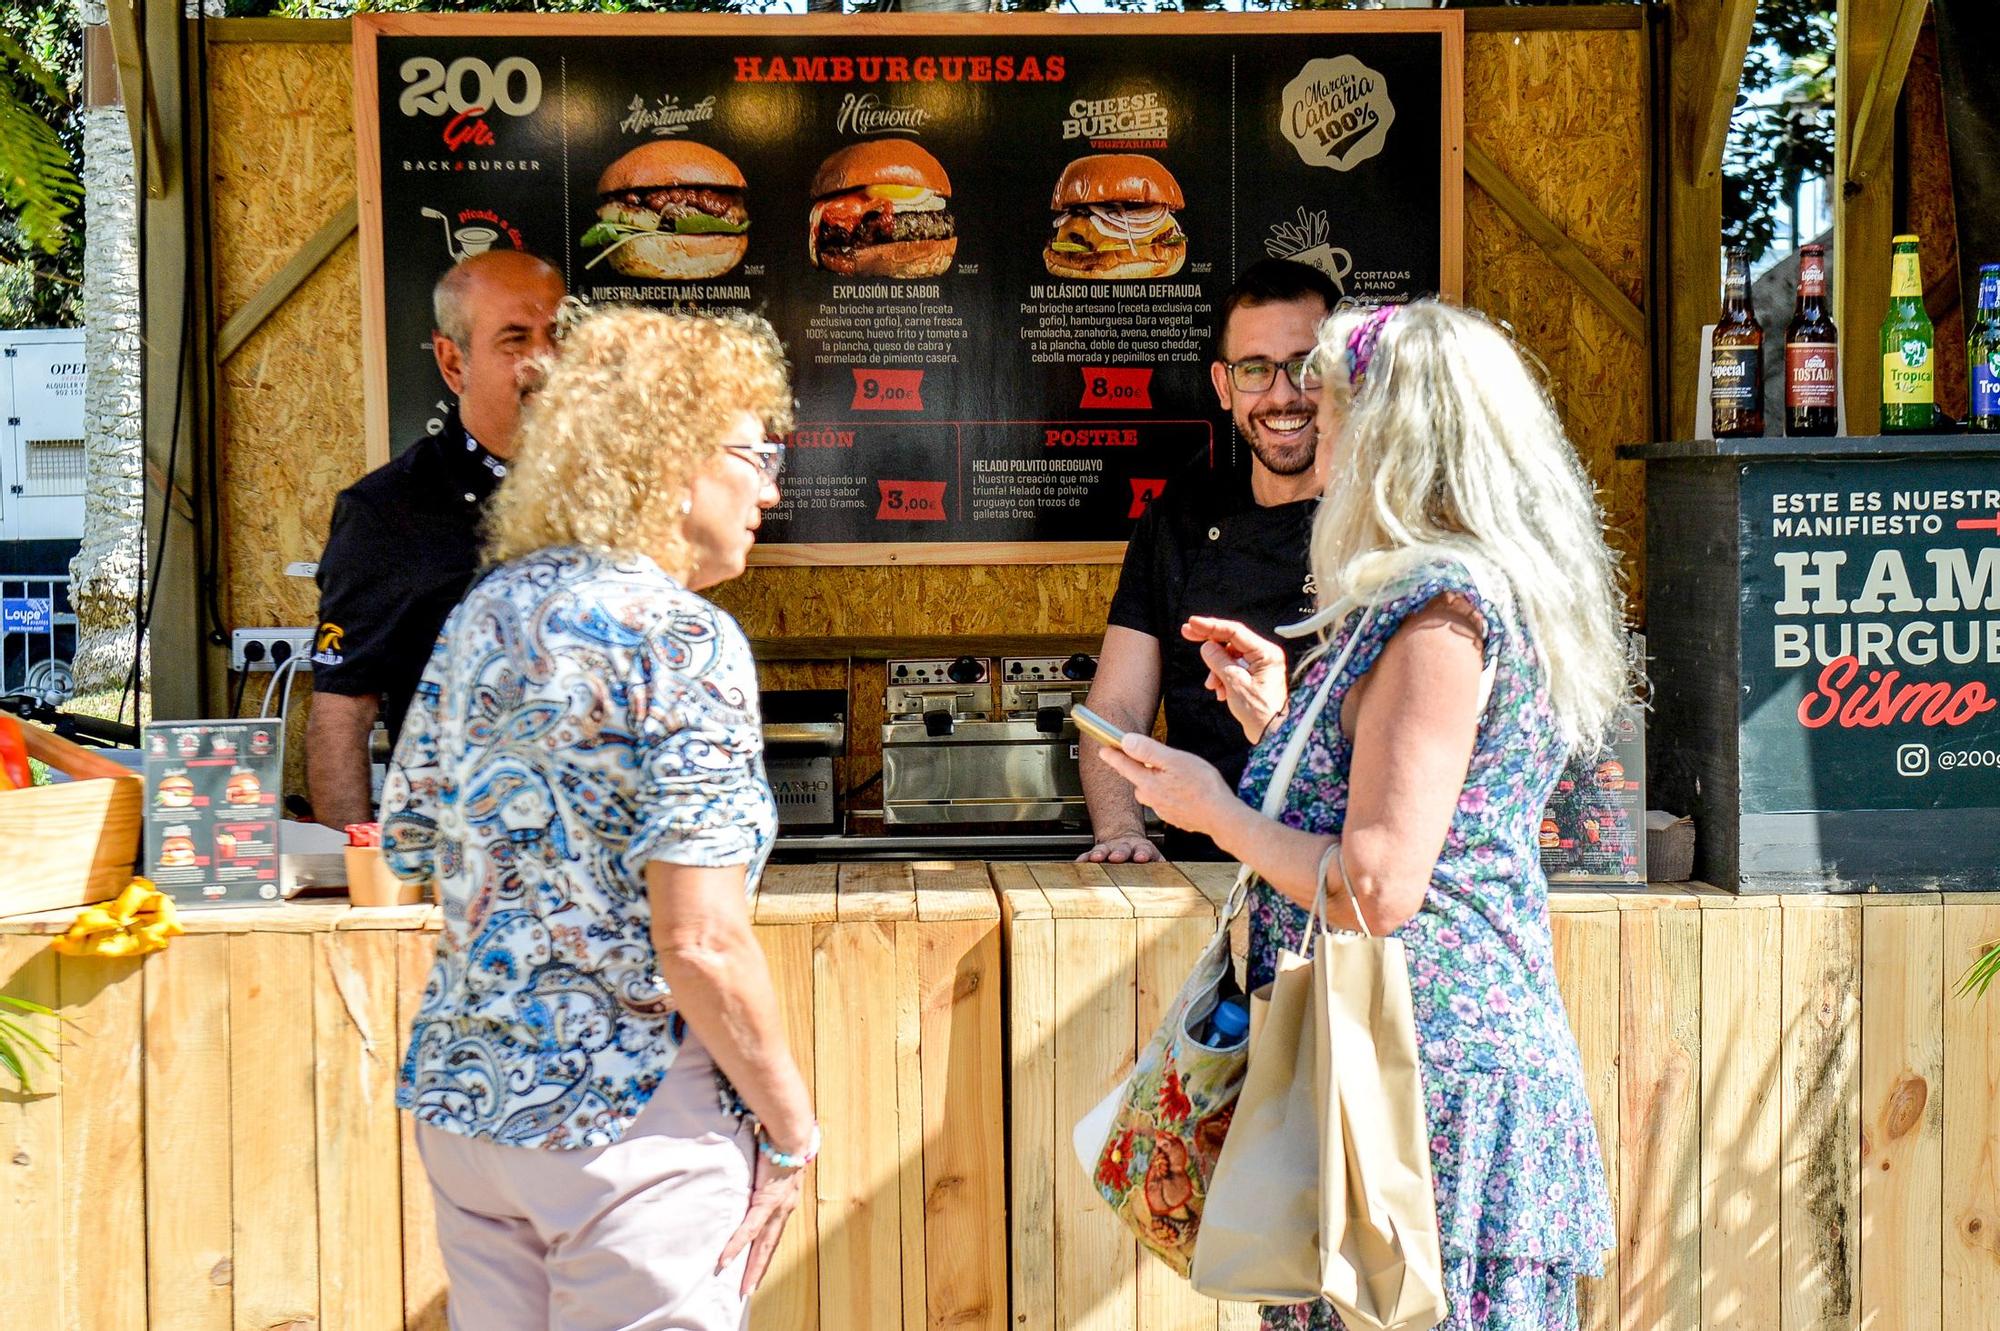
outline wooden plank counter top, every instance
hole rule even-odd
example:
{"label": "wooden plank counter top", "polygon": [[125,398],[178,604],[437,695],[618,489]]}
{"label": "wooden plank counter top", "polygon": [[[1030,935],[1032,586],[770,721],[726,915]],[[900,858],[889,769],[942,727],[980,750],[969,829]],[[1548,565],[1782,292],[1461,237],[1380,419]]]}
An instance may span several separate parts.
{"label": "wooden plank counter top", "polygon": [[[1582,1326],[1982,1325],[2000,1301],[2000,1001],[1957,995],[1956,978],[2000,932],[2000,900],[1964,895],[1736,897],[1686,884],[1555,889],[1551,901],[1557,979],[1578,1044],[1618,1217],[1619,1245],[1582,1293]],[[1213,928],[1232,867],[1001,862],[915,862],[771,867],[753,909],[793,1049],[812,1088],[828,1143],[753,1311],[756,1331],[866,1331],[1251,1328],[1255,1309],[1200,1300],[1114,1227],[1070,1149],[1071,1126],[1122,1074]],[[33,1094],[0,1089],[0,1203],[16,1221],[6,1324],[197,1331],[284,1325],[443,1328],[446,1291],[409,1119],[392,1108],[402,1043],[433,958],[435,906],[356,909],[334,900],[182,913],[189,933],[145,961],[60,958],[48,945],[75,911],[0,919],[0,992],[48,1004],[69,1020],[31,1019],[57,1058],[35,1067]]]}

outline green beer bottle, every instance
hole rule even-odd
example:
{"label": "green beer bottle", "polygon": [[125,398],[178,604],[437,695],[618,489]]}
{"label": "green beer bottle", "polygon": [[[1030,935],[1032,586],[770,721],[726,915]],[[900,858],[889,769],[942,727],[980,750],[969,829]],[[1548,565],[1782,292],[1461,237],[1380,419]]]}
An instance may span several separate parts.
{"label": "green beer bottle", "polygon": [[1977,319],[1968,337],[1969,429],[1980,433],[2000,433],[2000,264],[1983,264],[1979,270]]}
{"label": "green beer bottle", "polygon": [[1894,237],[1890,300],[1879,334],[1882,369],[1881,426],[1882,433],[1924,432],[1934,427],[1935,377],[1934,328],[1923,306],[1918,236],[1905,234]]}

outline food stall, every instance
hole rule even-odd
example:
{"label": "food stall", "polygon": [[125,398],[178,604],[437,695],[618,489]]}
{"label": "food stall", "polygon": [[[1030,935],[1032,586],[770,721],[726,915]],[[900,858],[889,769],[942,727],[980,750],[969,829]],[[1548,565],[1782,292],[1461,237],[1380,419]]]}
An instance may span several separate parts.
{"label": "food stall", "polygon": [[[830,1142],[753,1317],[757,1328],[1245,1328],[1253,1314],[1196,1300],[1114,1226],[1071,1159],[1068,1128],[1122,1070],[1213,921],[1227,882],[1198,867],[1079,865],[1064,717],[1101,635],[1122,541],[1163,456],[1228,439],[1204,399],[1206,306],[1248,258],[1281,252],[1324,264],[1358,297],[1442,289],[1507,321],[1541,359],[1649,615],[1663,535],[1643,539],[1655,462],[1617,459],[1618,444],[1689,435],[1687,353],[1713,309],[1715,182],[1700,166],[1737,79],[1712,31],[1747,16],[1718,0],[1655,23],[1644,6],[1298,15],[502,19],[214,22],[200,26],[202,83],[159,89],[165,134],[196,167],[214,307],[205,320],[222,536],[213,573],[232,625],[309,625],[314,588],[288,568],[318,556],[333,495],[433,420],[422,296],[451,257],[514,240],[564,256],[573,287],[627,300],[659,279],[615,272],[617,223],[601,190],[608,169],[649,141],[721,144],[744,180],[751,238],[703,298],[770,308],[802,369],[796,481],[755,567],[716,594],[752,637],[764,688],[804,709],[770,720],[804,814],[758,900],[756,924]],[[1584,1326],[1975,1324],[2000,1296],[1999,1015],[1950,989],[1972,954],[2000,934],[2000,907],[1957,892],[1743,894],[1711,884],[1606,883],[1558,890],[1553,906],[1560,980],[1580,1042],[1616,1202],[1621,1246],[1584,1293]],[[47,948],[73,910],[0,917],[0,986],[65,1014],[34,1094],[0,1093],[19,1236],[8,1312],[26,1325],[442,1327],[445,1292],[408,1125],[390,1106],[400,1042],[432,951],[436,909],[303,897],[272,905],[184,912],[186,934],[146,961],[58,957]],[[885,139],[923,144],[960,204],[951,267],[928,276],[848,276],[816,264],[821,169],[843,147]],[[1060,276],[1060,189],[1070,163],[1097,150],[1153,156],[1181,189],[1184,268],[1120,284]],[[1353,180],[1303,126],[1381,91],[1346,66],[1294,83],[1312,61],[1394,71],[1396,196],[1375,215],[1341,216]],[[160,716],[215,717],[230,709],[222,661],[162,618]],[[927,773],[977,747],[1037,758],[1041,785],[936,802]],[[961,78],[921,79],[916,62],[957,42]],[[287,788],[299,790],[303,702],[286,720]],[[674,57],[633,62],[627,43],[673,34]],[[1160,333],[1106,350],[1104,328],[1121,319]],[[1250,116],[1294,105],[1299,138]],[[1019,181],[984,159],[1020,139]],[[196,32],[153,14],[160,50]]]}

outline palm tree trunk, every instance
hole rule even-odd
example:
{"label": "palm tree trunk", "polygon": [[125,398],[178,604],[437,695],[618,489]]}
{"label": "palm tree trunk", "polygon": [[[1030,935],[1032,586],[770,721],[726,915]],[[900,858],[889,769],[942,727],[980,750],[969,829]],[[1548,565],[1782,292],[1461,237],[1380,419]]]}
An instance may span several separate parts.
{"label": "palm tree trunk", "polygon": [[[140,306],[133,144],[122,106],[91,106],[84,111],[85,263],[85,515],[81,549],[71,565],[72,599],[78,621],[73,674],[77,697],[122,691],[138,652],[140,697],[149,685],[148,662],[136,635],[135,612],[144,545]],[[104,5],[80,0],[86,23],[104,23]]]}

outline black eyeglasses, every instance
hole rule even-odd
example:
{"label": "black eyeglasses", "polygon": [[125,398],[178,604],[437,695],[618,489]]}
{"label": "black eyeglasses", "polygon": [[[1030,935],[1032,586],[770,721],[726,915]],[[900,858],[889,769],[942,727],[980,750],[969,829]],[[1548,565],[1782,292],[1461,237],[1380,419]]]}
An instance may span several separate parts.
{"label": "black eyeglasses", "polygon": [[775,484],[783,473],[787,450],[781,441],[765,440],[755,445],[728,445],[728,450],[757,469],[766,481]]}
{"label": "black eyeglasses", "polygon": [[1294,386],[1302,392],[1315,391],[1321,387],[1322,377],[1314,362],[1314,354],[1309,354],[1280,362],[1259,358],[1250,358],[1237,362],[1223,361],[1231,383],[1236,390],[1247,393],[1263,393],[1274,387],[1279,373],[1283,372]]}

